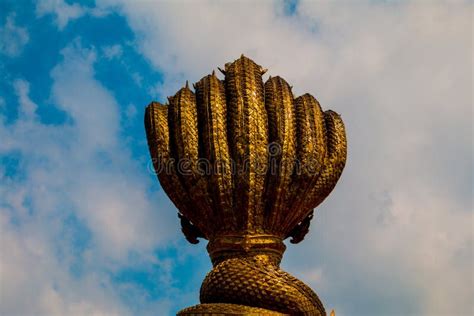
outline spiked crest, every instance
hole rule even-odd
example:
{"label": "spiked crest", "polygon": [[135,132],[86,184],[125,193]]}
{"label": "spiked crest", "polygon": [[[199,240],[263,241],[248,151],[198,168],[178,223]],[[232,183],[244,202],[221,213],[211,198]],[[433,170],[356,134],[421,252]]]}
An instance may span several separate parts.
{"label": "spiked crest", "polygon": [[225,64],[225,80],[219,80],[214,72],[194,84],[195,92],[191,91],[187,85],[170,98],[167,106],[153,101],[146,109],[145,122],[149,147],[161,185],[184,218],[195,229],[186,229],[189,239],[195,239],[192,235],[209,239],[223,233],[241,234],[264,233],[285,238],[293,234],[294,241],[302,240],[302,232],[295,231],[308,217],[307,226],[313,209],[321,203],[334,187],[344,167],[346,156],[346,143],[343,123],[339,115],[332,111],[323,112],[317,100],[308,93],[294,99],[290,85],[282,77],[271,77],[263,84],[262,75],[266,70],[248,58],[243,56],[232,63]]}

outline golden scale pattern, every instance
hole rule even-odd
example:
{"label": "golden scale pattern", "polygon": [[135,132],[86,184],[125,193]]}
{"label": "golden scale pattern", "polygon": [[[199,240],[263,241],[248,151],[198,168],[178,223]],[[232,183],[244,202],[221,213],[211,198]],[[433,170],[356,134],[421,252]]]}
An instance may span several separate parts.
{"label": "golden scale pattern", "polygon": [[262,75],[267,71],[250,59],[242,55],[239,59],[225,65],[223,81],[213,73],[194,84],[195,94],[187,85],[170,98],[167,106],[153,101],[145,110],[145,124],[150,152],[161,185],[179,211],[183,232],[188,242],[197,243],[200,237],[209,240],[207,248],[213,263],[213,269],[206,277],[201,287],[200,296],[201,304],[182,310],[178,315],[326,315],[323,305],[316,294],[305,284],[279,268],[285,247],[283,240],[290,237],[292,243],[301,242],[308,231],[314,210],[333,190],[344,168],[347,152],[344,124],[338,114],[329,110],[324,112],[316,99],[308,93],[294,98],[290,85],[282,77],[271,77],[263,84]]}

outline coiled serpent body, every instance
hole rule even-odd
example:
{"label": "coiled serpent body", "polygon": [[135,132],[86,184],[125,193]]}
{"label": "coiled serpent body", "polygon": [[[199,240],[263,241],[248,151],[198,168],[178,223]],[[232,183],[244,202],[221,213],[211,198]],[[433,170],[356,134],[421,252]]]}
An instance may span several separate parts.
{"label": "coiled serpent body", "polygon": [[253,306],[292,315],[308,315],[321,316],[326,315],[323,305],[316,294],[305,284],[288,273],[280,269],[277,265],[254,258],[234,258],[225,260],[215,266],[213,270],[207,275],[201,287],[200,299],[202,303],[230,303],[240,305]]}

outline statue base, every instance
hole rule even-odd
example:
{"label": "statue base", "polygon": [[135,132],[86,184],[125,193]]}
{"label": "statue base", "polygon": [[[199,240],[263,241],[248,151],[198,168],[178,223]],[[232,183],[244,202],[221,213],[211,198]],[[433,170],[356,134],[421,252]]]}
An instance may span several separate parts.
{"label": "statue base", "polygon": [[285,314],[270,310],[261,308],[242,305],[235,304],[221,303],[205,303],[186,308],[178,312],[177,316],[220,316],[233,315],[258,316],[256,315],[265,316],[283,316],[289,314]]}

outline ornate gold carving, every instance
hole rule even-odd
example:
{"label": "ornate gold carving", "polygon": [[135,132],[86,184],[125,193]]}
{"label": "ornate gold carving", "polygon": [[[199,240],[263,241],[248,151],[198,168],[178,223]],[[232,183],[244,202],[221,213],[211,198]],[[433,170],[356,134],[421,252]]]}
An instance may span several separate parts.
{"label": "ornate gold carving", "polygon": [[244,55],[221,70],[226,80],[219,80],[214,72],[194,84],[195,93],[189,89],[188,84],[169,99],[168,106],[153,102],[146,109],[145,124],[150,152],[161,185],[179,211],[183,233],[189,242],[197,244],[199,238],[210,240],[207,247],[214,268],[206,277],[201,288],[200,298],[202,304],[182,310],[179,315],[282,315],[287,314],[326,315],[325,309],[316,294],[307,285],[278,268],[285,248],[283,240],[290,237],[292,243],[299,243],[308,232],[314,209],[329,195],[341,175],[346,159],[346,140],[343,122],[338,114],[332,111],[323,112],[317,100],[308,93],[295,99],[288,83],[280,77],[271,77],[263,84],[262,76],[265,70]]}

